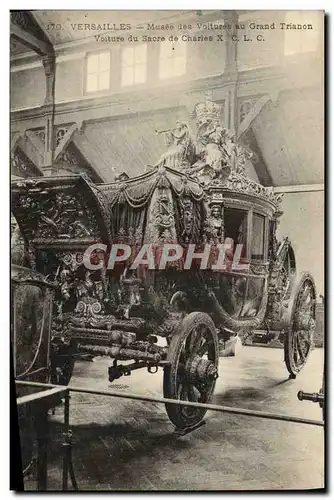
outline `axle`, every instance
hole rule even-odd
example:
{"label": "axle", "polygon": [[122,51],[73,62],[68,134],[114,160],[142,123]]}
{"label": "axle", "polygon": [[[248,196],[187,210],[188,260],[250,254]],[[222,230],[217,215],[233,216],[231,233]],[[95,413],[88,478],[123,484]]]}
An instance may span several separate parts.
{"label": "axle", "polygon": [[108,356],[112,358],[124,360],[130,360],[134,359],[139,361],[139,360],[151,362],[153,364],[159,363],[162,358],[165,357],[165,349],[162,347],[160,352],[151,353],[147,351],[143,351],[134,349],[130,347],[129,348],[125,348],[120,345],[114,345],[109,347],[105,346],[96,345],[88,344],[82,344],[78,343],[77,348],[78,352],[82,352],[92,354],[96,356],[100,355],[104,356]]}

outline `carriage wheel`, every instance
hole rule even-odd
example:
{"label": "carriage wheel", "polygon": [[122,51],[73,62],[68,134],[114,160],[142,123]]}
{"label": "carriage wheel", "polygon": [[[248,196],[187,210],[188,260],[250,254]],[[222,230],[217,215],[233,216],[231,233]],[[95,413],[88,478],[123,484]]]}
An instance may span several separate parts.
{"label": "carriage wheel", "polygon": [[[218,373],[218,362],[219,358],[218,339],[214,323],[208,314],[200,312],[192,312],[181,321],[177,332],[172,338],[167,355],[167,359],[171,364],[164,369],[164,397],[174,399],[204,403],[210,402],[213,394]],[[203,418],[207,410],[200,408],[183,407],[176,405],[166,404],[167,413],[171,421],[178,428],[183,429],[196,426]]]}
{"label": "carriage wheel", "polygon": [[284,336],[284,353],[286,366],[290,374],[290,378],[295,378],[306,363],[312,347],[315,324],[316,293],[313,279],[311,275],[305,274],[302,278],[295,293],[293,301],[291,321],[291,326]]}

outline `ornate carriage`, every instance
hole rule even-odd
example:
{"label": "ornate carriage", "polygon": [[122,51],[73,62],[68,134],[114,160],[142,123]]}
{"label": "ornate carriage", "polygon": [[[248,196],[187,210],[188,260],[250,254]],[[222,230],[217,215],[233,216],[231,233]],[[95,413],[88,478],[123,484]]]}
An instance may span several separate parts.
{"label": "ornate carriage", "polygon": [[[174,141],[158,163],[141,176],[130,178],[125,174],[111,184],[97,185],[84,176],[51,177],[15,181],[12,186],[12,210],[25,241],[25,257],[31,279],[37,272],[56,287],[52,319],[49,376],[53,382],[67,384],[71,376],[76,352],[110,356],[114,360],[109,369],[109,382],[143,367],[152,373],[163,367],[164,397],[201,402],[210,402],[218,375],[219,349],[229,338],[254,331],[279,332],[284,338],[285,363],[291,376],[295,377],[305,363],[311,349],[315,318],[315,284],[309,272],[297,277],[294,253],[287,237],[279,244],[276,238],[277,219],[282,215],[279,198],[273,191],[249,179],[246,173],[247,152],[236,144],[218,120],[216,104],[207,103],[198,107],[198,136],[193,142],[186,124],[180,124],[172,134]],[[166,404],[166,409],[170,419],[177,428],[187,429],[199,424],[206,410]],[[31,356],[35,359],[40,344],[33,339],[24,341],[34,351]],[[17,345],[18,333],[13,341]]]}

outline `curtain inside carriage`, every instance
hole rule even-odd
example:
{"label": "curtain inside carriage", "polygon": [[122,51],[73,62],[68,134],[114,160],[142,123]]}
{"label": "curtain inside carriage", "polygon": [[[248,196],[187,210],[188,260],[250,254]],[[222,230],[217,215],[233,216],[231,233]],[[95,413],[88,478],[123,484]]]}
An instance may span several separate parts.
{"label": "curtain inside carriage", "polygon": [[136,179],[130,180],[120,185],[111,186],[104,194],[108,197],[111,214],[111,226],[112,244],[120,243],[129,245],[132,249],[130,263],[134,260],[143,244],[150,245],[155,257],[156,262],[160,260],[163,244],[181,244],[186,248],[189,243],[200,243],[205,215],[204,196],[203,190],[196,182],[190,181],[176,172],[165,168],[164,175],[159,175],[158,170]]}

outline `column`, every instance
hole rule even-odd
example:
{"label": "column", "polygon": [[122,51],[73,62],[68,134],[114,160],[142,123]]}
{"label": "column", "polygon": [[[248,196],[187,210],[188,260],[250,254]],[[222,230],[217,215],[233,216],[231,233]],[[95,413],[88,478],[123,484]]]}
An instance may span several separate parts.
{"label": "column", "polygon": [[46,79],[46,94],[44,103],[45,123],[45,139],[44,162],[44,168],[51,169],[53,165],[54,145],[54,122],[55,100],[55,55],[46,55],[42,58]]}
{"label": "column", "polygon": [[227,94],[225,114],[225,118],[228,129],[234,134],[236,134],[238,126],[237,97],[238,71],[237,62],[237,50],[238,42],[235,41],[238,35],[238,31],[236,27],[238,20],[238,13],[235,11],[226,11],[224,14],[224,18],[226,23],[231,25],[231,30],[228,30],[227,35],[228,35],[225,44],[226,54],[225,73],[229,78],[229,85],[227,89]]}

